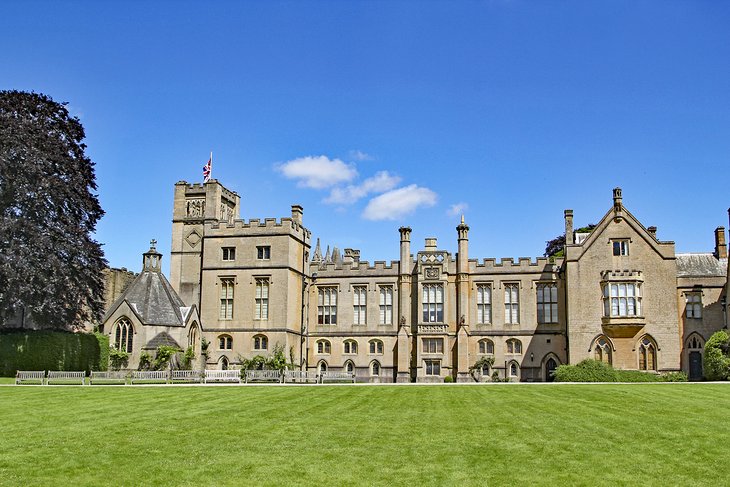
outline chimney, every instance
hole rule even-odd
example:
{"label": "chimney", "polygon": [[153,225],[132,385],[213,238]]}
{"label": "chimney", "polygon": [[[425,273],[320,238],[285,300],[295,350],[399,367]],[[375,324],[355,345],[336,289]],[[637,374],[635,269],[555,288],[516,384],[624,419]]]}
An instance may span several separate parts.
{"label": "chimney", "polygon": [[725,227],[717,227],[715,230],[715,256],[719,259],[725,259],[728,257],[726,240],[725,239]]}
{"label": "chimney", "polygon": [[356,249],[346,248],[344,250],[343,264],[351,265],[354,263],[358,263],[360,258],[360,251]]}
{"label": "chimney", "polygon": [[573,210],[571,209],[564,210],[565,228],[565,244],[570,245],[574,244],[573,221]]}
{"label": "chimney", "polygon": [[617,187],[613,189],[614,212],[620,212],[622,208],[622,191],[620,187]]}
{"label": "chimney", "polygon": [[400,264],[401,274],[409,274],[411,271],[410,256],[411,258],[410,249],[410,240],[412,228],[408,227],[399,227],[400,237]]}
{"label": "chimney", "polygon": [[293,221],[300,225],[302,224],[303,216],[303,207],[299,205],[292,205],[291,208],[291,217]]}
{"label": "chimney", "polygon": [[655,239],[657,239],[656,232],[657,234],[657,227],[655,226],[651,226],[647,228],[648,233]]}
{"label": "chimney", "polygon": [[425,239],[425,250],[432,251],[438,250],[437,249],[437,238],[433,237],[429,237]]}

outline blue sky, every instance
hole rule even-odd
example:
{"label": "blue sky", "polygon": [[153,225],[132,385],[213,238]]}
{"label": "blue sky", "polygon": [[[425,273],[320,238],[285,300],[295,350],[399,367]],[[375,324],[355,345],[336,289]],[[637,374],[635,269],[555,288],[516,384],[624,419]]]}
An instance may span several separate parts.
{"label": "blue sky", "polygon": [[730,2],[651,1],[325,2],[7,2],[3,2],[0,18],[0,89],[38,90],[68,104],[86,127],[88,153],[96,163],[100,200],[106,213],[96,232],[111,265],[139,270],[142,253],[154,237],[169,264],[173,186],[177,180],[202,181],[201,168],[213,150],[213,176],[241,195],[243,219],[289,216],[291,203],[304,205],[304,223],[325,244],[361,249],[363,261],[398,259],[398,226],[412,226],[415,251],[427,236],[438,236],[440,248],[456,251],[456,227],[462,211],[470,228],[470,258],[536,256],[542,254],[546,241],[563,231],[563,209],[574,208],[576,225],[596,222],[611,206],[611,188],[622,186],[625,205],[646,225],[657,225],[659,239],[676,241],[678,251],[712,251],[714,227],[728,225],[730,140]]}

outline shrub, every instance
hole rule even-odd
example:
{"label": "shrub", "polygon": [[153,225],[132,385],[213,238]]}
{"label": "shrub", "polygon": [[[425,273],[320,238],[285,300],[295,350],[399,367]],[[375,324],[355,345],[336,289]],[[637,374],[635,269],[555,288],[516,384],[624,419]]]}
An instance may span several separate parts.
{"label": "shrub", "polygon": [[119,369],[124,368],[128,365],[129,353],[110,347],[109,350],[109,362],[112,370],[121,370]]}
{"label": "shrub", "polygon": [[180,362],[180,368],[183,370],[191,370],[193,362],[195,359],[195,352],[193,347],[188,347],[185,351],[182,358]]}
{"label": "shrub", "polygon": [[730,337],[726,330],[721,330],[714,333],[707,341],[705,345],[704,358],[704,364],[703,368],[705,377],[709,380],[728,380],[730,373],[730,357],[728,356],[730,352]]}
{"label": "shrub", "polygon": [[82,370],[86,371],[97,370],[106,370],[106,364],[102,358],[104,354],[101,346],[108,347],[103,340],[91,333],[41,330],[20,330],[8,329],[0,332],[0,376],[14,376],[17,370]]}
{"label": "shrub", "polygon": [[449,375],[445,377],[444,380],[445,383],[452,383],[454,382],[454,378],[450,375]]}
{"label": "shrub", "polygon": [[172,358],[179,350],[178,348],[172,346],[164,345],[157,348],[155,357],[154,361],[152,365],[154,370],[161,370],[166,369]]}
{"label": "shrub", "polygon": [[151,368],[152,364],[152,359],[151,355],[147,352],[146,351],[142,351],[140,355],[139,363],[138,366],[138,370],[148,370]]}
{"label": "shrub", "polygon": [[614,369],[611,365],[592,359],[586,359],[575,365],[560,365],[555,372],[555,381],[560,382],[687,382],[687,375],[683,372],[673,372],[665,374],[658,374],[636,370],[626,370]]}

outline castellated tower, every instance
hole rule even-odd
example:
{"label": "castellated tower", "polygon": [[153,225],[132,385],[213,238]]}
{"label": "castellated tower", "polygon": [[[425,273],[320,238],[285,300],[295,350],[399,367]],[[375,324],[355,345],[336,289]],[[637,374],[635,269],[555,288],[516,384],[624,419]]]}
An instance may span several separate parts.
{"label": "castellated tower", "polygon": [[240,206],[240,198],[238,194],[225,188],[217,180],[213,179],[203,184],[198,183],[192,184],[182,181],[175,183],[174,196],[170,281],[173,287],[188,306],[193,305],[200,306],[200,284],[202,264],[201,258],[204,246],[204,228],[206,223],[230,223],[239,218]]}

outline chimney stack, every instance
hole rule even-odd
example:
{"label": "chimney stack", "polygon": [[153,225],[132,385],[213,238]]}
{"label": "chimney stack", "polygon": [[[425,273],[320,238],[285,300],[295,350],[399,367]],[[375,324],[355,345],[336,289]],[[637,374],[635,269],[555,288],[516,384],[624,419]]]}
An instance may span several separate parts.
{"label": "chimney stack", "polygon": [[622,191],[620,187],[617,187],[613,189],[614,212],[620,212],[622,208]]}
{"label": "chimney stack", "polygon": [[298,224],[301,225],[303,220],[303,207],[299,205],[292,205],[291,208],[292,220]]}
{"label": "chimney stack", "polygon": [[647,228],[648,233],[655,239],[657,239],[656,232],[657,234],[657,227],[655,226],[651,226]]}
{"label": "chimney stack", "polygon": [[564,210],[565,228],[565,244],[570,245],[574,244],[573,221],[573,210],[571,209]]}
{"label": "chimney stack", "polygon": [[715,256],[719,259],[725,259],[728,257],[726,240],[725,239],[725,227],[717,227],[715,230]]}

